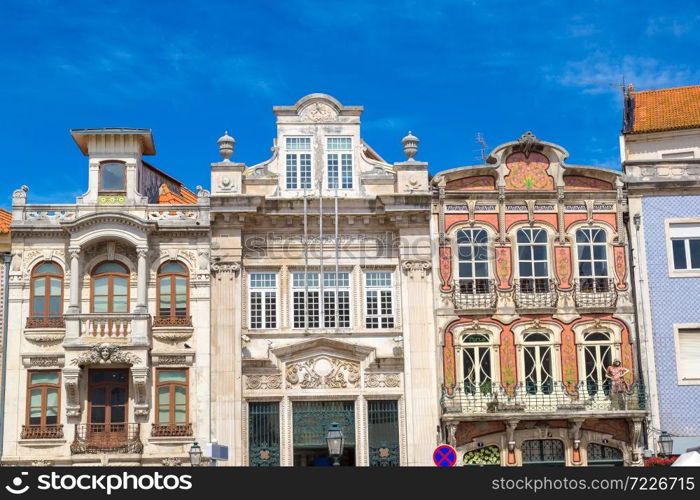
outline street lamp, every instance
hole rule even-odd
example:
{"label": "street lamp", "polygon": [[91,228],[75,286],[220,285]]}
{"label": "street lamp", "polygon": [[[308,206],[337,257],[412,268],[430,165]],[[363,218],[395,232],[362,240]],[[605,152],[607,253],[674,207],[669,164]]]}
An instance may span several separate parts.
{"label": "street lamp", "polygon": [[661,454],[665,457],[669,457],[673,451],[673,440],[670,434],[666,431],[662,431],[658,440],[658,442]]}
{"label": "street lamp", "polygon": [[340,466],[339,459],[343,452],[344,437],[342,432],[338,423],[331,423],[326,437],[329,454],[334,460],[333,466]]}
{"label": "street lamp", "polygon": [[200,447],[196,441],[192,445],[189,451],[190,460],[191,466],[196,467],[201,465],[202,455],[202,451]]}

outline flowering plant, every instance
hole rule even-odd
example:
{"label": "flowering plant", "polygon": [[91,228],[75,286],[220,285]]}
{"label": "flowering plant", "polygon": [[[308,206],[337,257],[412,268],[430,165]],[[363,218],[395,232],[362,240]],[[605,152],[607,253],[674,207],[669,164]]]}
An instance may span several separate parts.
{"label": "flowering plant", "polygon": [[670,457],[656,457],[645,460],[644,465],[645,467],[656,466],[669,466],[674,463],[678,456],[672,456]]}

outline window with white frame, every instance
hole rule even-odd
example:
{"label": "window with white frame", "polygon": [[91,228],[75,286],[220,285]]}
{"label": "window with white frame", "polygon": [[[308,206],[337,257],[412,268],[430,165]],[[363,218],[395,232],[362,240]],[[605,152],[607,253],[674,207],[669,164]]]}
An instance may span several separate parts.
{"label": "window with white frame", "polygon": [[307,137],[287,137],[285,143],[286,177],[286,185],[287,189],[310,189],[312,175],[311,168],[311,138]]}
{"label": "window with white frame", "polygon": [[677,356],[677,364],[678,378],[680,383],[689,384],[700,384],[700,329],[696,328],[679,328],[677,331],[677,344],[676,348]]}
{"label": "window with white frame", "polygon": [[386,328],[392,328],[395,326],[394,313],[394,304],[393,273],[389,271],[367,271],[365,274],[365,284],[366,306],[365,314],[366,318],[366,327],[371,329]]}
{"label": "window with white frame", "polygon": [[586,228],[577,230],[576,238],[579,278],[580,288],[581,292],[607,292],[609,288],[608,263],[607,252],[607,238],[605,230],[598,228]]}
{"label": "window with white frame", "polygon": [[606,375],[608,367],[612,365],[613,353],[613,343],[610,333],[602,331],[591,331],[583,334],[583,351],[586,389],[591,396],[602,392],[606,395],[610,393],[610,380]]}
{"label": "window with white frame", "polygon": [[539,228],[526,228],[518,230],[516,238],[517,242],[519,269],[519,279],[521,292],[528,293],[545,293],[549,291],[548,248],[548,240],[546,230]]}
{"label": "window with white frame", "polygon": [[696,271],[700,270],[700,223],[671,223],[669,227],[672,248],[673,268],[677,271]]}
{"label": "window with white frame", "polygon": [[489,293],[489,282],[488,253],[488,239],[487,232],[482,229],[465,229],[457,232],[458,269],[459,279],[459,292],[468,294]]}
{"label": "window with white frame", "polygon": [[[348,272],[339,272],[336,279],[336,272],[323,272],[323,286],[321,287],[319,272],[292,272],[292,290],[293,316],[292,320],[294,328],[320,328],[322,324],[324,328],[350,328],[350,276]],[[323,301],[319,300],[323,295]]]}
{"label": "window with white frame", "polygon": [[249,324],[251,329],[266,329],[277,328],[277,274],[273,272],[252,272],[249,276],[249,309],[250,320]]}
{"label": "window with white frame", "polygon": [[461,344],[463,385],[465,393],[470,394],[491,393],[493,381],[492,358],[492,348],[489,342],[489,337],[481,333],[469,333],[463,335]]}
{"label": "window with white frame", "polygon": [[333,189],[337,188],[342,189],[353,189],[353,168],[352,137],[327,137],[327,164],[328,188]]}
{"label": "window with white frame", "polygon": [[554,371],[553,349],[551,339],[551,334],[543,332],[532,332],[523,335],[522,361],[524,372],[525,391],[529,394],[549,394],[553,393]]}

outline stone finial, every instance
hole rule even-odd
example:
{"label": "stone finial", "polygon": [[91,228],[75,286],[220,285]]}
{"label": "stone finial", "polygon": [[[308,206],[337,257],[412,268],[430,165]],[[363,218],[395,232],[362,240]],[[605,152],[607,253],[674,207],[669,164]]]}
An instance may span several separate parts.
{"label": "stone finial", "polygon": [[418,147],[419,139],[415,136],[414,136],[410,130],[407,135],[401,141],[403,145],[403,151],[409,161],[412,161],[416,155],[418,151]]}
{"label": "stone finial", "polygon": [[224,158],[224,162],[228,162],[234,151],[235,139],[229,135],[227,130],[224,135],[218,139],[219,151],[220,155]]}

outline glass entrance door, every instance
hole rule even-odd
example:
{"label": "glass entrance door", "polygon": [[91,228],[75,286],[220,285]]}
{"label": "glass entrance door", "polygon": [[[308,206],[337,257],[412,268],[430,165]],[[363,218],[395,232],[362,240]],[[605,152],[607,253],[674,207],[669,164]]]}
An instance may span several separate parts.
{"label": "glass entrance door", "polygon": [[293,401],[293,432],[294,466],[333,466],[333,459],[329,457],[326,436],[331,423],[338,423],[344,436],[344,445],[343,456],[339,459],[341,466],[355,466],[355,430],[354,401]]}
{"label": "glass entrance door", "polygon": [[104,448],[117,447],[123,445],[127,439],[128,387],[128,370],[97,370],[90,370],[88,395],[89,423],[86,436],[89,442]]}

